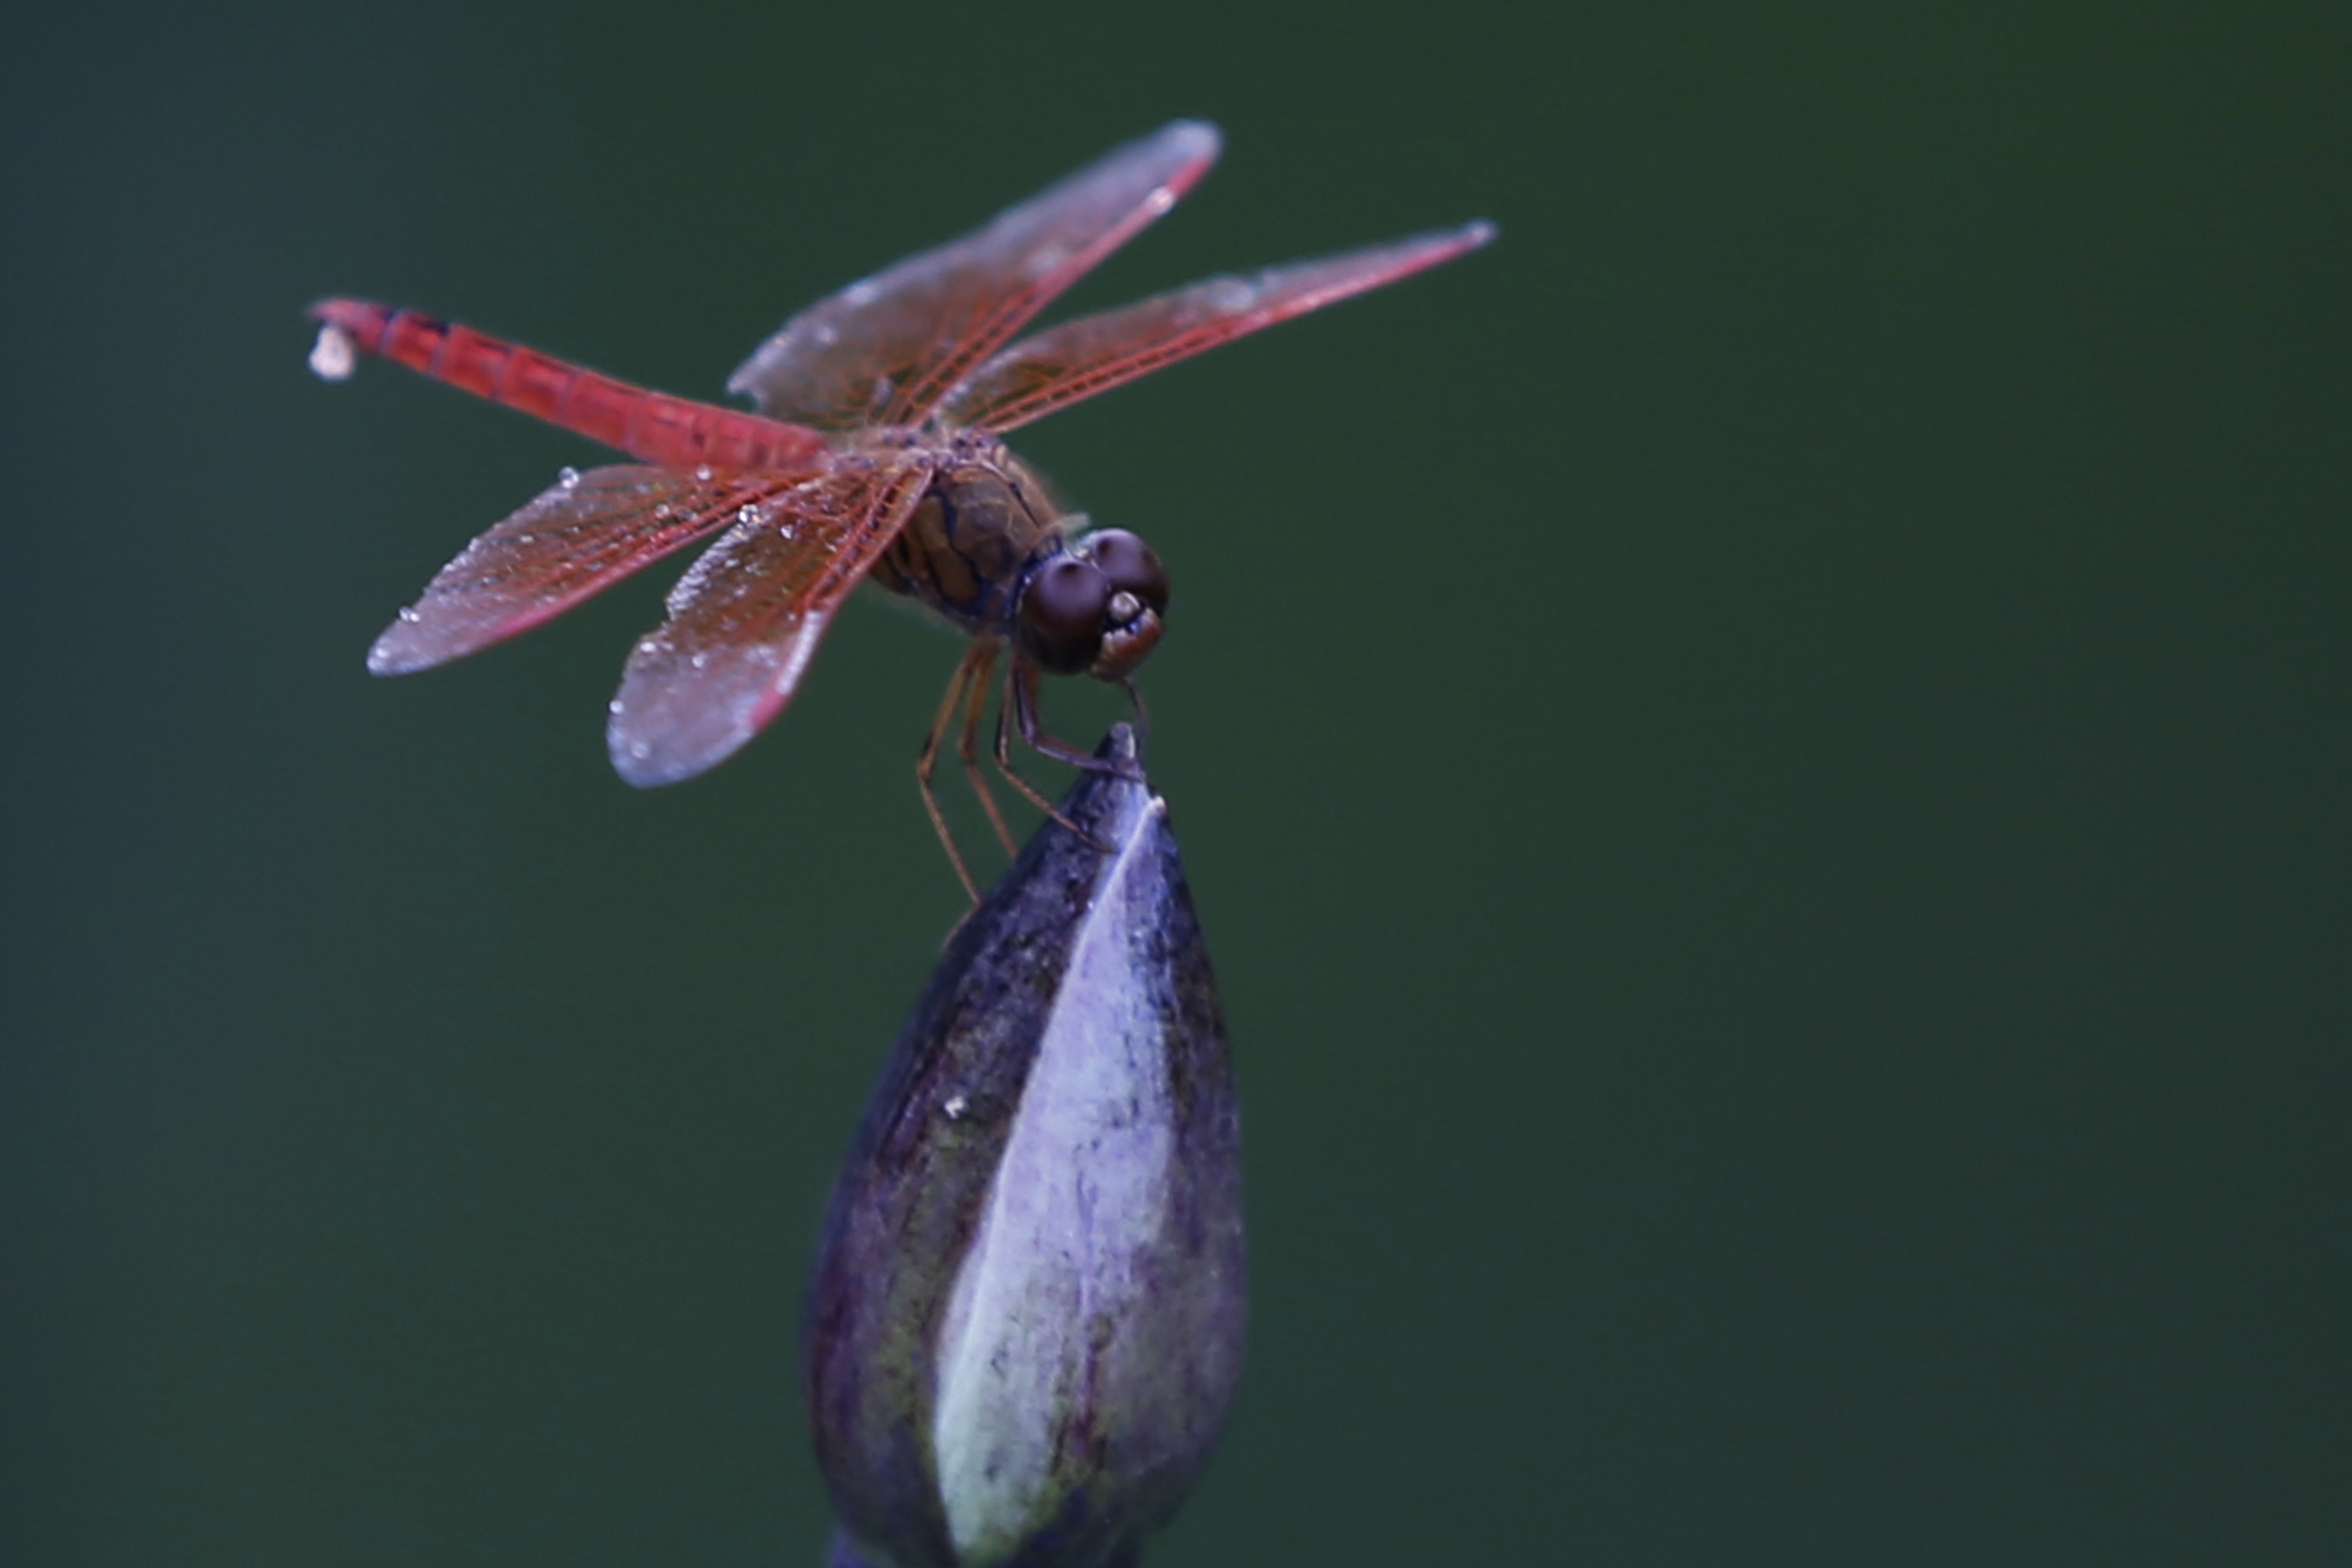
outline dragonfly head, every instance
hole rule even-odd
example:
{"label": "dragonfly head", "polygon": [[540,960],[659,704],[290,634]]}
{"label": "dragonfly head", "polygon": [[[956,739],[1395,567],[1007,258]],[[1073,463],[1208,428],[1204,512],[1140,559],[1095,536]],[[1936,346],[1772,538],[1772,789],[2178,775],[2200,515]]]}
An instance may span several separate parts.
{"label": "dragonfly head", "polygon": [[1039,668],[1058,674],[1087,673],[1105,681],[1123,681],[1159,641],[1169,598],[1169,577],[1155,552],[1134,533],[1109,528],[1089,533],[1067,550],[1047,557],[1033,569],[1023,584],[1015,614],[1020,651]]}

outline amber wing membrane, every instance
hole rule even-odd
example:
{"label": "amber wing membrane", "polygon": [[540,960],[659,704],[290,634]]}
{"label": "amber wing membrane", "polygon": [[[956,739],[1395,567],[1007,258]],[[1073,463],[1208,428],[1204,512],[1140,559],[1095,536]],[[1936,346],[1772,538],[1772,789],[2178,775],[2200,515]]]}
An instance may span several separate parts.
{"label": "amber wing membrane", "polygon": [[368,654],[369,669],[380,675],[404,674],[454,659],[530,629],[645,566],[734,522],[745,510],[791,488],[797,476],[768,470],[690,472],[633,465],[617,465],[571,474],[473,541],[433,578],[422,596],[387,628]]}
{"label": "amber wing membrane", "polygon": [[982,365],[939,411],[945,422],[1003,432],[1193,354],[1452,259],[1491,240],[1493,226],[1476,223],[1332,257],[1268,268],[1249,277],[1228,276],[1206,280],[1125,308],[1074,320],[1033,334]]}
{"label": "amber wing membrane", "polygon": [[910,457],[866,468],[840,469],[751,505],[696,562],[669,593],[666,624],[636,643],[610,710],[607,745],[615,770],[629,783],[645,787],[674,783],[704,771],[734,752],[783,710],[838,605],[889,544],[931,478],[929,459]]}
{"label": "amber wing membrane", "polygon": [[1218,155],[1219,134],[1205,123],[1179,121],[1114,152],[953,243],[908,258],[818,303],[792,319],[730,376],[729,390],[750,395],[768,417],[834,428],[919,423],[965,376],[1064,290],[1171,205],[1196,183]]}

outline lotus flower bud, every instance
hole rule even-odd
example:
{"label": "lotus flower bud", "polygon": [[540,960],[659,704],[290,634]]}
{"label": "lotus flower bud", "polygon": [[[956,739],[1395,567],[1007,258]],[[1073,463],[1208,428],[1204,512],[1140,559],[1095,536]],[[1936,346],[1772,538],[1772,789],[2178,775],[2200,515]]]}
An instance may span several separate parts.
{"label": "lotus flower bud", "polygon": [[1147,1533],[1168,1521],[1209,1455],[1240,1371],[1244,1316],[1237,1121],[1221,1013],[1163,803],[1139,780],[1131,736],[1119,725],[1099,752],[1122,771],[1085,773],[1060,808],[1080,833],[1050,819],[953,939],[883,1074],[835,1192],[807,1311],[806,1376],[818,1457],[837,1510],[835,1568],[1128,1568]]}

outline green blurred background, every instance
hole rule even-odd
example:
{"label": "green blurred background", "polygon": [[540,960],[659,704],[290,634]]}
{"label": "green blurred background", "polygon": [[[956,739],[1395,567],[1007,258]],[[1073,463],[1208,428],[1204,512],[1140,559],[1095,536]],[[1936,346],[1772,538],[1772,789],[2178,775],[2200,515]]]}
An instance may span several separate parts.
{"label": "green blurred background", "polygon": [[[467,537],[594,449],[382,364],[335,388],[306,374],[307,302],[344,291],[436,310],[661,387],[702,395],[783,315],[1180,113],[1223,125],[1225,166],[1071,300],[1099,307],[1189,279],[1487,216],[1494,250],[1123,390],[1035,428],[1022,445],[1083,507],[1155,540],[1177,577],[1173,632],[1149,671],[1156,777],[1174,803],[1242,1065],[1255,1272],[1254,1357],[1231,1436],[1160,1565],[2352,1562],[2347,1120],[2351,1120],[2352,13],[2341,5],[984,5],[29,8],[0,25],[10,488],[0,1142],[0,1558],[11,1563],[814,1563],[826,1523],[794,1391],[797,1302],[833,1162],[961,898],[921,818],[908,764],[958,645],[871,603],[844,616],[793,713],[711,777],[640,795],[604,763],[602,706],[667,571],[471,664],[398,683],[362,672],[369,639]],[[1088,739],[1117,708],[1064,686],[1048,712]]]}

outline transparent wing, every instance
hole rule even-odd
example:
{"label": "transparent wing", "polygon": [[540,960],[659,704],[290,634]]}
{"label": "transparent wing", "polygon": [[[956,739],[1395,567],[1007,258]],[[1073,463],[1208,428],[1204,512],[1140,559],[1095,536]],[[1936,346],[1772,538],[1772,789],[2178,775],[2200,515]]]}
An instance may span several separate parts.
{"label": "transparent wing", "polygon": [[566,477],[469,543],[434,577],[416,604],[403,611],[369,651],[368,668],[378,675],[404,674],[454,659],[536,626],[620,579],[733,522],[741,512],[806,477],[772,470],[686,471],[619,464]]}
{"label": "transparent wing", "polygon": [[767,416],[833,428],[918,422],[973,367],[992,354],[1040,310],[1171,205],[1195,184],[1218,155],[1219,133],[1204,123],[1178,121],[1108,154],[956,242],[907,259],[824,300],[792,319],[730,376],[729,390],[749,395]]}
{"label": "transparent wing", "polygon": [[735,752],[777,715],[789,700],[835,610],[890,542],[922,493],[931,473],[927,460],[910,458],[892,466],[837,471],[768,499],[740,519],[687,571],[667,597],[668,620],[635,645],[611,709],[606,741],[614,766],[625,780],[641,787],[674,783],[704,771]]}
{"label": "transparent wing", "polygon": [[1483,221],[1321,259],[1269,268],[1251,276],[1212,279],[1132,306],[1062,323],[1024,339],[982,366],[939,411],[946,422],[1004,432],[1183,358],[1452,259],[1491,240],[1496,230]]}

